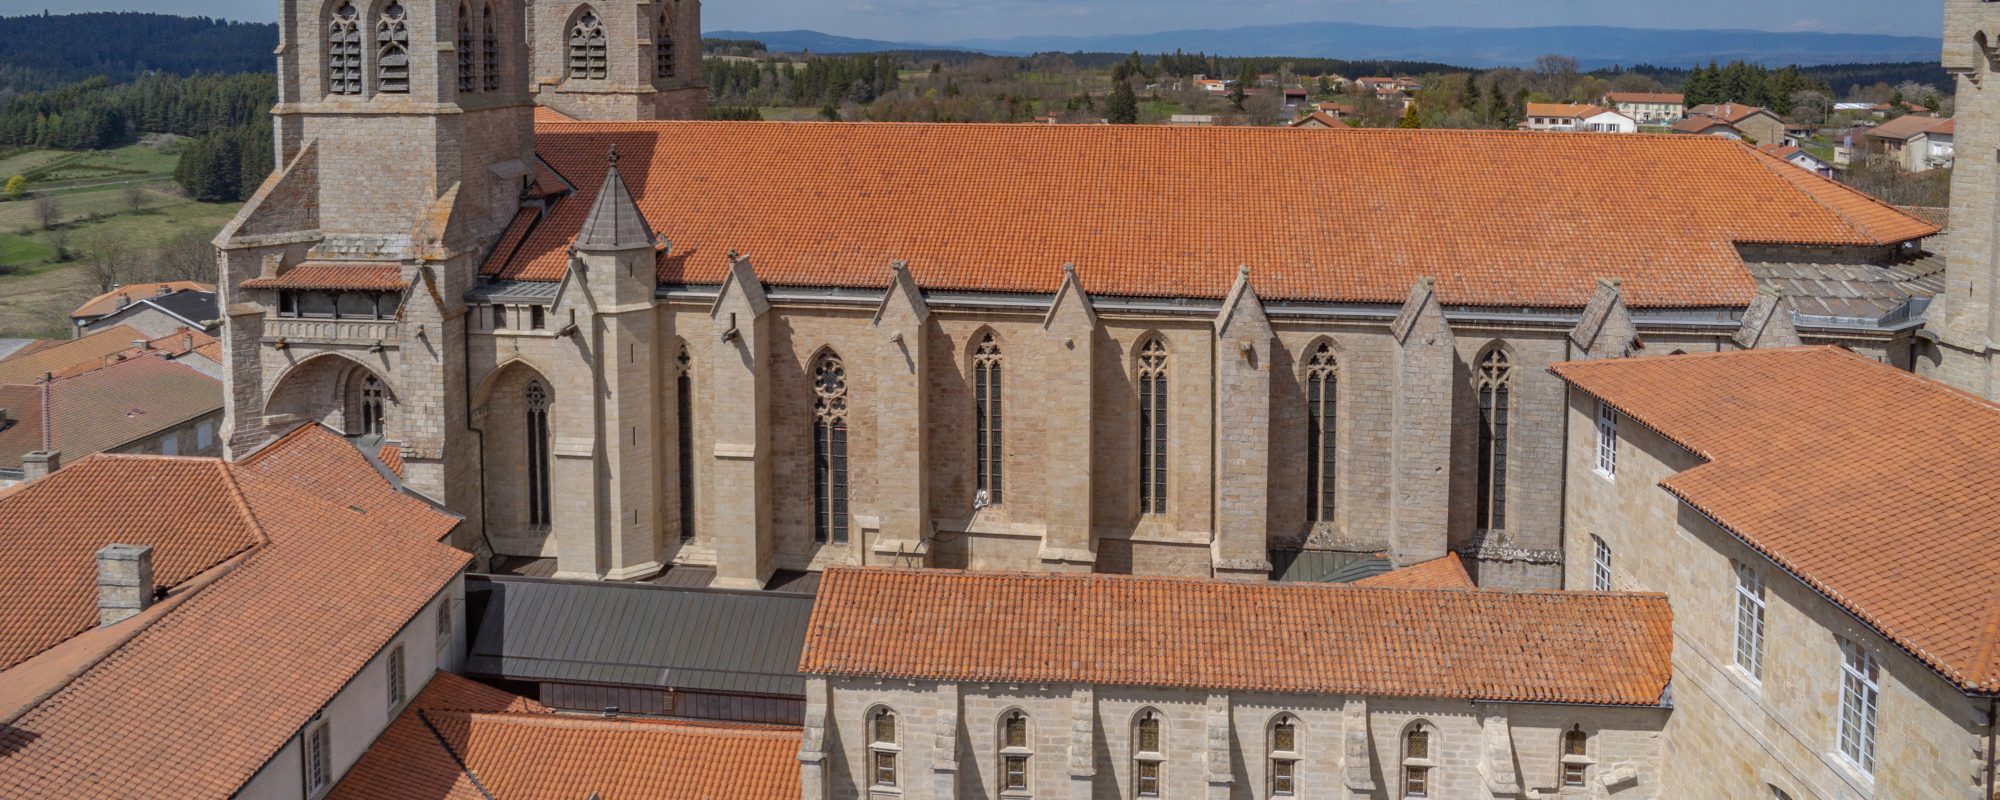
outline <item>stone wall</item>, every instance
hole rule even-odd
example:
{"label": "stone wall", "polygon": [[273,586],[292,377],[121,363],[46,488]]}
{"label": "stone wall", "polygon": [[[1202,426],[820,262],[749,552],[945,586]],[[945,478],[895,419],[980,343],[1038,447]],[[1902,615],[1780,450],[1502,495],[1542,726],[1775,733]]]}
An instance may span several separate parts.
{"label": "stone wall", "polygon": [[[1617,477],[1609,480],[1595,471],[1595,399],[1572,391],[1569,413],[1568,553],[1565,586],[1574,589],[1590,588],[1594,534],[1611,548],[1614,590],[1668,592],[1675,618],[1675,711],[1665,730],[1669,796],[1696,800],[1770,797],[1774,787],[1794,798],[1983,798],[1986,703],[1958,692],[1937,674],[1659,487],[1657,482],[1701,463],[1691,454],[1629,419],[1619,426]],[[1865,776],[1839,756],[1838,727],[1843,638],[1864,644],[1882,667],[1875,775]],[[1750,564],[1764,582],[1767,607],[1761,681],[1735,664],[1735,564]]]}

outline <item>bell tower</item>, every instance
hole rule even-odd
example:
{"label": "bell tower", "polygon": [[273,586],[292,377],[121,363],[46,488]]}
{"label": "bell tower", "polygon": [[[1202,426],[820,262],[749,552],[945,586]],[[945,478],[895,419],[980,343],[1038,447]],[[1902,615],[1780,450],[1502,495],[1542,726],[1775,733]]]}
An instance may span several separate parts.
{"label": "bell tower", "polygon": [[706,89],[702,77],[700,0],[528,0],[533,50],[532,90],[536,103],[580,120],[609,121],[706,118]]}
{"label": "bell tower", "polygon": [[1929,315],[1939,340],[1940,361],[1933,376],[1986,398],[2000,397],[2000,368],[1996,368],[1996,340],[2000,340],[2000,225],[2000,4],[1989,0],[1946,0],[1943,66],[1954,76],[1958,126],[1946,287]]}

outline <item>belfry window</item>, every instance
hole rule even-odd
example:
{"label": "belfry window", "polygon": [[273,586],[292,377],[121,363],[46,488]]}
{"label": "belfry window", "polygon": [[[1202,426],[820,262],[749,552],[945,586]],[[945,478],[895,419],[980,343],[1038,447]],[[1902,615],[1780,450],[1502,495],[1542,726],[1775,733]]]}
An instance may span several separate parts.
{"label": "belfry window", "polygon": [[1168,352],[1163,340],[1156,336],[1148,339],[1141,345],[1138,368],[1140,446],[1139,492],[1140,512],[1145,515],[1165,514],[1167,509],[1167,480]]}
{"label": "belfry window", "polygon": [[602,25],[602,20],[586,6],[570,31],[569,50],[569,78],[574,79],[599,80],[608,77],[608,39]]}
{"label": "belfry window", "polygon": [[410,88],[410,34],[405,9],[397,0],[392,0],[383,10],[376,27],[377,91],[383,93],[408,93]]}
{"label": "belfry window", "polygon": [[986,334],[974,354],[974,377],[977,479],[978,490],[984,505],[997,505],[1002,501],[1004,441],[1003,437],[1002,376],[1001,352],[995,336]]}
{"label": "belfry window", "polygon": [[362,36],[359,25],[359,15],[354,5],[350,1],[337,8],[330,23],[328,40],[329,50],[327,70],[328,78],[328,93],[334,95],[359,95],[363,93]]}
{"label": "belfry window", "polygon": [[1309,451],[1307,461],[1307,479],[1308,521],[1318,523],[1335,522],[1336,498],[1337,418],[1337,364],[1330,344],[1321,343],[1311,357],[1306,377],[1306,390]]}
{"label": "belfry window", "polygon": [[552,501],[550,460],[549,393],[542,383],[537,380],[528,382],[525,392],[528,494],[528,521],[531,526],[544,527],[551,524],[552,512]]}
{"label": "belfry window", "polygon": [[695,492],[694,394],[692,383],[691,358],[684,345],[676,358],[677,373],[676,384],[680,538],[684,541],[693,540],[696,530],[694,498]]}
{"label": "belfry window", "polygon": [[483,61],[482,79],[484,92],[494,92],[499,90],[501,78],[501,53],[494,20],[495,16],[493,7],[489,2],[485,7],[482,15],[483,33],[482,51]]}
{"label": "belfry window", "polygon": [[1502,349],[1494,348],[1482,359],[1477,380],[1478,403],[1480,416],[1476,524],[1482,530],[1504,529],[1506,521],[1507,454],[1512,367],[1510,359]]}
{"label": "belfry window", "polygon": [[470,11],[464,4],[458,8],[458,35],[456,45],[458,76],[458,91],[462,93],[472,93],[476,85],[474,71],[473,35]]}
{"label": "belfry window", "polygon": [[658,22],[655,34],[656,56],[656,78],[672,78],[675,74],[675,49],[673,19],[670,13],[663,10]]}
{"label": "belfry window", "polygon": [[364,380],[361,391],[361,436],[384,436],[387,406],[387,396],[385,388],[378,378],[371,375]]}
{"label": "belfry window", "polygon": [[837,355],[828,353],[821,356],[814,367],[813,382],[815,401],[813,423],[815,498],[814,528],[816,542],[844,544],[848,541],[848,467],[847,378],[843,364]]}

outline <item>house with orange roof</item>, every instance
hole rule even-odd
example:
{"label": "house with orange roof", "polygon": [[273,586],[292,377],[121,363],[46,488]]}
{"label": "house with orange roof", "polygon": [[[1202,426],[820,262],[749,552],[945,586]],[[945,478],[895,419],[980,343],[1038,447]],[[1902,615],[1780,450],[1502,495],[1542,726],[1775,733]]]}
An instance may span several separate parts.
{"label": "house with orange roof", "polygon": [[1260,584],[1088,574],[975,573],[842,567],[825,573],[799,668],[810,677],[801,761],[806,798],[846,798],[893,791],[906,798],[953,798],[952,785],[988,787],[980,796],[1152,797],[1344,795],[1386,785],[1411,797],[1513,796],[1537,786],[1664,797],[1662,728],[1669,724],[1673,621],[1666,596],[1644,593],[1516,592],[1473,589],[1452,579],[1456,561],[1440,561],[1406,584]]}
{"label": "house with orange roof", "polygon": [[114,311],[92,320],[77,320],[77,335],[82,336],[114,326],[126,326],[140,331],[151,337],[159,337],[177,329],[212,331],[219,327],[221,314],[217,296],[213,289],[192,288],[166,291],[138,298]]}
{"label": "house with orange roof", "polygon": [[1541,131],[1636,133],[1638,123],[1632,118],[1618,111],[1587,104],[1528,103],[1521,127],[1526,130]]}
{"label": "house with orange roof", "polygon": [[[1707,118],[1724,124],[1738,133],[1738,138],[1746,138],[1757,144],[1786,143],[1786,122],[1775,113],[1766,108],[1739,103],[1726,103],[1697,105],[1688,110],[1689,119],[1697,117]],[[1677,125],[1675,132],[1694,132],[1699,133],[1711,131],[1683,131]]]}
{"label": "house with orange roof", "polygon": [[1563,363],[1551,369],[1567,387],[1566,589],[1664,592],[1673,606],[1675,709],[1662,734],[1670,740],[1663,797],[1728,798],[1783,796],[1970,797],[1995,774],[1993,706],[2000,698],[2000,603],[1992,577],[2000,561],[2000,405],[1837,347],[1806,347]]}
{"label": "house with orange roof", "polygon": [[188,456],[216,456],[222,451],[219,431],[223,418],[222,381],[163,350],[134,350],[134,354],[84,366],[28,384],[0,384],[0,486],[33,479],[61,468],[65,460],[74,461],[96,453],[134,453]]}
{"label": "house with orange roof", "polygon": [[0,494],[0,530],[10,537],[0,590],[0,794],[9,797],[320,798],[348,772],[439,669],[453,669],[462,650],[462,572],[471,556],[440,542],[439,528],[455,527],[459,517],[429,505],[399,512],[352,442],[310,425],[280,439],[262,454],[271,463],[322,465],[307,475],[215,459],[98,455]]}
{"label": "house with orange roof", "polygon": [[149,298],[166,296],[185,291],[214,293],[214,285],[193,281],[168,281],[117,286],[86,301],[73,312],[70,317],[80,336],[82,331],[93,323],[138,302]]}
{"label": "house with orange roof", "polygon": [[1954,155],[1955,119],[1914,115],[1906,115],[1883,123],[1862,133],[1860,137],[1863,151],[1872,156],[1888,160],[1906,171],[1915,172],[1952,166]]}
{"label": "house with orange roof", "polygon": [[1609,92],[1604,98],[1605,105],[1618,111],[1644,125],[1668,125],[1680,120],[1686,115],[1685,96],[1679,93],[1637,92]]}
{"label": "house with orange roof", "polygon": [[1821,160],[1810,153],[1795,145],[1766,144],[1759,145],[1757,149],[1795,166],[1826,178],[1832,178],[1834,173],[1833,166]]}

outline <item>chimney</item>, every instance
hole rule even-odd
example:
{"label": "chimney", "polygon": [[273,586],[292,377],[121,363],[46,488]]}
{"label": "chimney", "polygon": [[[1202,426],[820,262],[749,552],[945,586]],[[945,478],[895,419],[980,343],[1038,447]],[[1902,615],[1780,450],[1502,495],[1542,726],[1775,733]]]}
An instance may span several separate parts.
{"label": "chimney", "polygon": [[150,341],[146,339],[135,339],[130,341],[131,348],[142,351],[150,350]]}
{"label": "chimney", "polygon": [[153,547],[141,545],[109,544],[96,553],[100,626],[108,626],[123,621],[144,611],[149,607],[154,597]]}
{"label": "chimney", "polygon": [[25,454],[22,458],[23,483],[31,483],[47,476],[60,468],[60,453],[52,451],[38,451]]}
{"label": "chimney", "polygon": [[174,289],[169,284],[161,284],[157,289],[157,296],[166,296],[174,293]]}

